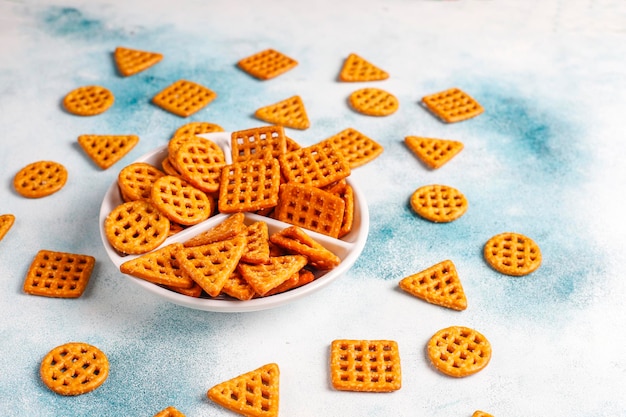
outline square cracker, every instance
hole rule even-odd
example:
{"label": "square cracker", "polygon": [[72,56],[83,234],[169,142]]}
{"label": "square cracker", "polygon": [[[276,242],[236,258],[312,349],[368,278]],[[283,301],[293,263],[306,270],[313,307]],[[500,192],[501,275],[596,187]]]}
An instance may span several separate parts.
{"label": "square cracker", "polygon": [[23,286],[23,290],[27,294],[59,298],[77,298],[82,295],[88,283],[95,264],[95,258],[88,255],[75,254],[45,250],[40,250],[35,257],[26,275]]}
{"label": "square cracker", "polygon": [[196,83],[185,80],[178,80],[154,96],[152,100],[154,104],[169,112],[182,117],[187,117],[195,113],[205,107],[217,97],[216,93],[208,88]]}

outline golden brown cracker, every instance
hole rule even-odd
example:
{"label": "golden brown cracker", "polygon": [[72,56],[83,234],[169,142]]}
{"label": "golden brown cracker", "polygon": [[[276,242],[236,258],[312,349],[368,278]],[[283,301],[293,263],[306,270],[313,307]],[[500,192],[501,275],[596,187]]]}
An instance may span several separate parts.
{"label": "golden brown cracker", "polygon": [[322,142],[287,153],[279,156],[280,166],[281,172],[288,182],[300,183],[320,188],[341,180],[349,176],[351,172],[349,164],[340,152],[329,141],[322,141]]}
{"label": "golden brown cracker", "polygon": [[131,76],[143,71],[155,65],[163,59],[163,55],[159,53],[140,50],[123,47],[117,47],[114,52],[114,61],[120,74],[125,77]]}
{"label": "golden brown cracker", "polygon": [[93,116],[106,112],[113,104],[115,99],[113,93],[105,87],[99,86],[92,85],[88,86],[83,86],[69,92],[63,99],[63,106],[71,114],[82,116]]}
{"label": "golden brown cracker", "polygon": [[475,330],[464,326],[452,326],[439,331],[432,336],[427,345],[427,354],[431,362],[436,369],[445,374],[454,377],[465,377],[477,373],[486,367],[491,358],[491,345],[487,339],[482,334]]}
{"label": "golden brown cracker", "polygon": [[282,126],[273,125],[271,126],[266,126],[237,131],[231,133],[231,153],[233,162],[242,162],[251,159],[260,159],[268,157],[272,157],[276,158],[280,155],[286,153],[287,147],[287,140]]}
{"label": "golden brown cracker", "polygon": [[488,264],[497,271],[507,275],[517,276],[521,276],[529,274],[535,271],[541,265],[542,259],[541,251],[537,243],[527,236],[518,233],[510,232],[506,232],[494,236],[488,240],[484,247],[484,257]]}
{"label": "golden brown cracker", "polygon": [[240,60],[237,65],[241,69],[256,78],[263,80],[268,80],[276,77],[294,68],[298,63],[296,60],[280,52],[270,48],[259,52]]}
{"label": "golden brown cracker", "polygon": [[420,187],[411,195],[410,202],[412,209],[420,216],[430,221],[438,223],[454,221],[463,215],[469,206],[466,198],[460,191],[453,187],[435,184]]}
{"label": "golden brown cracker", "polygon": [[17,172],[14,178],[13,183],[14,188],[21,196],[29,198],[40,198],[48,196],[57,192],[65,185],[68,178],[68,173],[66,169],[62,164],[52,161],[39,161],[28,164]]}
{"label": "golden brown cracker", "polygon": [[430,303],[456,310],[465,310],[467,307],[467,299],[460,280],[455,266],[453,262],[449,260],[445,260],[422,271],[403,278],[399,283],[399,287],[403,290],[413,295]]}
{"label": "golden brown cracker", "polygon": [[241,261],[248,263],[255,264],[265,263],[269,261],[270,257],[268,224],[262,221],[256,221],[247,226],[247,240],[246,249],[242,255]]}
{"label": "golden brown cracker", "polygon": [[4,215],[0,215],[0,242],[12,227],[14,223],[16,217],[12,214],[2,214]]}
{"label": "golden brown cracker", "polygon": [[221,148],[213,141],[199,137],[194,137],[184,141],[177,147],[175,153],[170,155],[171,161],[174,166],[183,178],[195,187],[207,193],[212,193],[218,191],[222,169],[226,163],[224,154]]}
{"label": "golden brown cracker", "polygon": [[211,216],[215,205],[213,200],[202,191],[194,187],[179,177],[167,175],[157,179],[152,186],[151,197],[150,201],[156,206],[159,211],[171,221],[186,226],[195,225],[205,220]]}
{"label": "golden brown cracker", "polygon": [[296,95],[286,99],[258,109],[254,112],[255,117],[265,122],[295,129],[304,130],[310,128],[310,123],[306,109],[300,96]]}
{"label": "golden brown cracker", "polygon": [[384,80],[389,78],[389,74],[385,71],[355,53],[351,53],[345,60],[339,75],[339,80],[345,82],[359,82]]}
{"label": "golden brown cracker", "polygon": [[350,95],[348,100],[351,107],[359,113],[371,116],[388,116],[396,112],[399,107],[399,101],[393,94],[381,89],[369,87],[357,90]]}
{"label": "golden brown cracker", "polygon": [[219,191],[218,208],[221,213],[249,212],[274,207],[278,202],[278,198],[280,182],[280,168],[278,160],[274,158],[254,159],[225,166],[222,170]]}
{"label": "golden brown cracker", "polygon": [[329,270],[339,265],[341,261],[339,257],[318,242],[298,226],[291,226],[272,234],[269,239],[273,243],[285,249],[292,254],[299,254],[307,257],[309,264],[318,269],[323,270]]}
{"label": "golden brown cracker", "polygon": [[125,167],[119,172],[117,182],[125,201],[150,200],[152,187],[157,179],[165,175],[163,171],[150,164],[142,162],[135,162]]}
{"label": "golden brown cracker", "polygon": [[241,212],[229,216],[227,219],[207,230],[189,239],[183,243],[185,247],[199,246],[217,242],[217,241],[231,239],[245,231],[246,227],[244,223],[245,215]]}
{"label": "golden brown cracker", "polygon": [[253,265],[240,263],[238,267],[241,274],[254,290],[256,294],[263,296],[269,291],[281,284],[303,268],[307,262],[307,258],[300,255],[287,255],[279,257],[271,257],[266,264],[259,264]]}
{"label": "golden brown cracker", "polygon": [[139,141],[138,135],[80,135],[77,140],[79,144],[84,151],[96,165],[103,169],[107,169],[125,156]]}
{"label": "golden brown cracker", "polygon": [[173,406],[169,406],[156,414],[152,417],[186,417],[185,415],[174,407]]}
{"label": "golden brown cracker", "polygon": [[427,166],[432,169],[438,169],[449,161],[461,151],[464,147],[463,143],[458,141],[433,138],[429,138],[413,136],[406,136],[405,143],[410,150]]}
{"label": "golden brown cracker", "polygon": [[169,287],[186,288],[190,288],[194,286],[194,281],[183,273],[174,254],[184,246],[180,243],[174,243],[164,247],[125,262],[120,265],[120,272],[160,285],[164,285]]}
{"label": "golden brown cracker", "polygon": [[326,140],[333,144],[336,150],[340,152],[350,167],[352,169],[365,164],[377,158],[383,151],[383,147],[375,141],[353,128],[348,128],[344,130],[326,139]]}
{"label": "golden brown cracker", "polygon": [[430,112],[446,123],[453,123],[469,119],[478,116],[484,112],[483,107],[474,99],[466,93],[457,88],[450,88],[450,89],[422,97],[422,102]]}
{"label": "golden brown cracker", "polygon": [[33,260],[26,275],[23,285],[23,291],[27,294],[58,298],[79,298],[84,292],[90,279],[95,263],[95,258],[88,255],[76,254],[45,250],[40,250]]}
{"label": "golden brown cracker", "polygon": [[182,117],[189,117],[205,107],[217,97],[216,93],[208,88],[194,82],[185,80],[178,80],[155,95],[152,100],[154,104],[169,112]]}

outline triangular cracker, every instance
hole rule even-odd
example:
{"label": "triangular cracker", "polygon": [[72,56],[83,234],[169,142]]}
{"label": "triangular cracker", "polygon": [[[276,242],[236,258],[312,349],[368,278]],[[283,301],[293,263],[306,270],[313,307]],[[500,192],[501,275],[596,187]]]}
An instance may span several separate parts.
{"label": "triangular cracker", "polygon": [[131,76],[147,69],[153,66],[162,60],[163,55],[159,53],[138,50],[122,47],[117,47],[114,53],[114,60],[120,74],[124,76]]}
{"label": "triangular cracker", "polygon": [[244,220],[245,216],[242,212],[236,213],[230,216],[224,221],[200,234],[195,236],[183,243],[185,247],[199,246],[233,238],[245,230]]}
{"label": "triangular cracker", "polygon": [[411,136],[405,137],[405,143],[410,150],[425,164],[432,169],[436,169],[444,165],[460,152],[464,147],[463,143],[458,141],[434,138],[430,138]]}
{"label": "triangular cracker", "polygon": [[250,224],[247,228],[247,242],[246,249],[242,255],[241,260],[244,262],[255,264],[265,263],[269,261],[270,257],[269,242],[269,235],[267,223],[261,221]]}
{"label": "triangular cracker", "polygon": [[173,243],[157,250],[125,262],[120,265],[120,271],[125,274],[140,278],[159,285],[166,285],[170,287],[190,288],[194,286],[194,281],[183,273],[179,266],[178,262],[175,258],[175,253],[184,247],[181,243]]}
{"label": "triangular cracker", "polygon": [[238,268],[244,278],[252,287],[258,295],[263,296],[269,291],[281,284],[305,266],[307,262],[307,258],[300,255],[286,255],[288,256],[271,257],[267,264],[251,265],[241,263]]}
{"label": "triangular cracker", "polygon": [[339,80],[345,82],[375,81],[389,79],[389,74],[385,71],[374,65],[356,54],[351,53],[345,61],[339,76]]}
{"label": "triangular cracker", "polygon": [[308,128],[311,125],[302,99],[297,95],[276,103],[260,108],[255,112],[255,116],[259,119],[269,123],[291,128],[303,130]]}
{"label": "triangular cracker", "polygon": [[446,260],[422,271],[402,279],[399,283],[400,288],[407,292],[432,304],[438,305],[456,310],[465,310],[467,307],[467,300],[455,267],[451,260]]}
{"label": "triangular cracker", "polygon": [[102,169],[107,169],[125,156],[139,141],[139,137],[135,135],[82,135],[78,137],[78,143],[88,156]]}
{"label": "triangular cracker", "polygon": [[307,257],[310,264],[315,267],[322,270],[328,270],[334,268],[341,262],[340,258],[315,240],[308,234],[298,226],[291,226],[273,234],[270,238],[271,242],[286,249],[291,253],[295,254],[299,254]]}
{"label": "triangular cracker", "polygon": [[238,268],[236,268],[226,281],[222,289],[222,292],[232,297],[243,301],[251,299],[255,296],[255,292],[252,288],[242,276]]}
{"label": "triangular cracker", "polygon": [[279,378],[280,374],[278,365],[274,363],[270,363],[259,368],[214,386],[208,390],[207,397],[216,403],[236,413],[250,417],[277,417],[279,406]]}
{"label": "triangular cracker", "polygon": [[236,267],[245,248],[246,240],[243,234],[232,239],[221,241],[206,245],[182,249],[177,252],[175,256],[182,270],[204,289],[210,296],[215,297],[220,293],[224,284]]}
{"label": "triangular cracker", "polygon": [[4,215],[0,215],[0,240],[4,239],[3,238],[9,230],[13,225],[15,220],[15,216],[12,214],[2,214]]}

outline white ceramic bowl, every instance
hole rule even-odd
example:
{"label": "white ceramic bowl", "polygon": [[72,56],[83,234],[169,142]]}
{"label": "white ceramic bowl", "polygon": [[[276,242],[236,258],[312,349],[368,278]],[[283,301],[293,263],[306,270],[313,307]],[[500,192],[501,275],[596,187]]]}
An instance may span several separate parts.
{"label": "white ceramic bowl", "polygon": [[[218,312],[244,312],[268,309],[287,304],[312,293],[326,286],[349,270],[361,254],[367,239],[369,228],[369,213],[364,197],[354,182],[348,177],[348,182],[353,187],[355,204],[352,231],[341,239],[337,239],[310,231],[307,232],[319,242],[341,258],[341,263],[335,268],[329,271],[319,273],[314,281],[301,287],[280,294],[244,301],[225,297],[211,298],[197,298],[186,296],[151,283],[128,275],[123,275],[143,289],[175,304],[195,309]],[[104,230],[104,222],[109,213],[123,202],[116,180],[108,189],[102,202],[99,217],[99,224],[101,236],[106,251],[113,264],[118,268],[124,262],[134,257],[130,256],[120,256],[107,240]],[[225,214],[216,214],[200,224],[192,226],[168,238],[163,245],[176,242],[182,242],[218,224],[229,216]],[[163,160],[167,155],[167,146],[162,146],[142,156],[136,162],[144,162],[160,167]],[[203,135],[199,135],[212,140],[220,145],[224,151],[228,163],[230,163],[230,132],[220,132]],[[289,226],[285,223],[251,213],[246,213],[246,223],[262,220],[267,223],[270,234]]]}

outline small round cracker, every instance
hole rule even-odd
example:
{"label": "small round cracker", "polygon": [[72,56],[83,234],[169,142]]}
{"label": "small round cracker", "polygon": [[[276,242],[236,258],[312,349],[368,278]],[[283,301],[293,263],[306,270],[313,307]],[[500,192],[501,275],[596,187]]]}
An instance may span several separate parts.
{"label": "small round cracker", "polygon": [[92,85],[88,86],[82,86],[70,92],[64,97],[63,104],[64,108],[71,114],[82,116],[91,116],[101,114],[110,108],[114,102],[114,96],[112,92],[104,87]]}
{"label": "small round cracker", "polygon": [[45,385],[53,391],[61,395],[72,396],[84,394],[93,391],[104,383],[108,376],[109,370],[109,363],[105,354],[95,346],[80,342],[71,342],[59,346],[51,350],[43,359],[40,366],[40,376]]}
{"label": "small round cracker", "polygon": [[517,276],[521,276],[529,274],[533,272],[540,266],[542,259],[542,255],[539,246],[531,239],[519,233],[507,232],[492,236],[484,246],[484,257],[488,264],[497,271],[507,275]]}
{"label": "small round cracker", "polygon": [[375,88],[365,88],[354,91],[349,97],[349,103],[354,110],[365,115],[376,116],[387,116],[392,114],[398,110],[399,106],[399,101],[395,96],[381,89]]}
{"label": "small round cracker", "polygon": [[176,176],[166,175],[156,180],[152,186],[151,197],[151,201],[157,208],[162,213],[172,221],[181,225],[188,226],[197,224],[207,219],[212,213],[215,205],[214,201],[210,198],[202,191],[194,187],[182,179]]}
{"label": "small round cracker", "polygon": [[462,216],[466,211],[468,207],[468,202],[464,195],[458,190],[452,187],[443,185],[427,185],[417,189],[411,196],[410,203],[413,210],[422,217],[430,221],[438,223],[443,222],[450,222],[455,220]]}
{"label": "small round cracker", "polygon": [[68,176],[67,170],[62,164],[52,161],[38,161],[28,165],[23,168],[15,175],[13,183],[15,190],[21,195],[28,198],[41,198],[52,194],[60,190],[66,183]]}
{"label": "small round cracker", "polygon": [[454,377],[465,377],[476,373],[486,367],[490,360],[492,351],[489,341],[480,333],[473,329],[461,326],[453,326],[443,329],[434,334],[429,341],[427,345],[427,354],[431,362],[436,369],[445,374]]}

